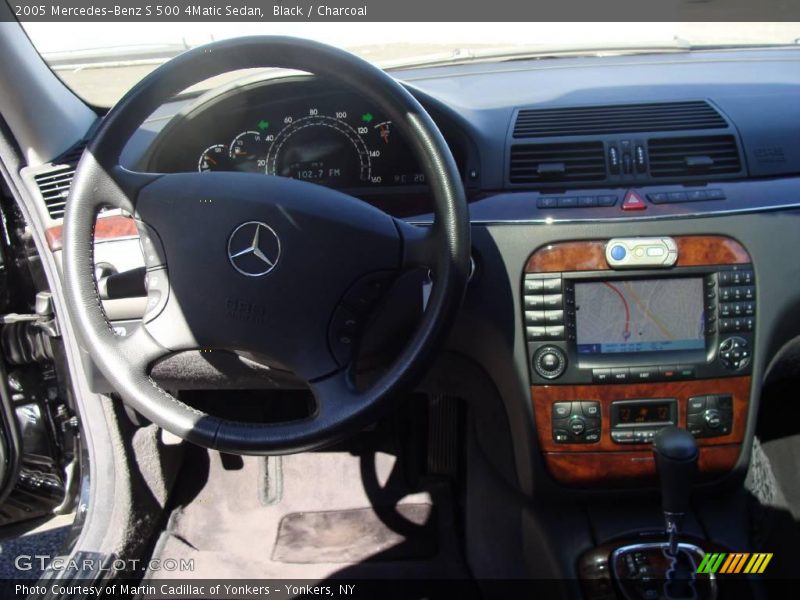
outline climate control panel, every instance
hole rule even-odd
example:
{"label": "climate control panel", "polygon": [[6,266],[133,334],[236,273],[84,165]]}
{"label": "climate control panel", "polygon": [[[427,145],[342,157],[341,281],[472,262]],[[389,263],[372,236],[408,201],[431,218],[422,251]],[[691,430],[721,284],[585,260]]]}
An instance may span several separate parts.
{"label": "climate control panel", "polygon": [[557,443],[596,443],[600,441],[601,429],[601,414],[600,403],[596,401],[574,401],[570,402],[555,402],[552,411],[552,422],[553,440]]}
{"label": "climate control panel", "polygon": [[687,407],[687,430],[697,438],[715,437],[727,435],[731,432],[733,424],[733,397],[729,394],[713,394],[713,395],[689,397]]}

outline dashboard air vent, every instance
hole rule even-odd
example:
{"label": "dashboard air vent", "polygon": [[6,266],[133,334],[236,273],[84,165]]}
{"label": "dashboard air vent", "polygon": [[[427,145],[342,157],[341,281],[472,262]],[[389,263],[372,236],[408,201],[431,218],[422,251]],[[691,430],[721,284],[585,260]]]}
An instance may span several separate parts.
{"label": "dashboard air vent", "polygon": [[87,140],[82,140],[70,148],[53,161],[52,168],[35,176],[35,180],[46,205],[50,217],[55,220],[63,219],[67,197],[76,167],[87,145]]}
{"label": "dashboard air vent", "polygon": [[548,109],[524,109],[519,111],[513,132],[513,138],[576,136],[582,135],[717,129],[724,129],[728,126],[724,118],[707,101],[687,101],[681,102],[579,107]]}
{"label": "dashboard air vent", "polygon": [[658,138],[649,140],[648,147],[651,177],[662,177],[705,176],[714,175],[737,174],[743,169],[735,137],[729,135],[718,136],[683,137],[675,138]]}
{"label": "dashboard air vent", "polygon": [[35,179],[45,203],[49,214],[52,219],[59,219],[63,218],[67,198],[75,169],[75,165],[60,165],[46,172],[36,175]]}
{"label": "dashboard air vent", "polygon": [[602,180],[607,176],[604,155],[604,146],[602,142],[579,142],[581,143],[534,144],[515,145],[511,147],[509,176],[511,183],[544,183],[567,182],[585,182]]}

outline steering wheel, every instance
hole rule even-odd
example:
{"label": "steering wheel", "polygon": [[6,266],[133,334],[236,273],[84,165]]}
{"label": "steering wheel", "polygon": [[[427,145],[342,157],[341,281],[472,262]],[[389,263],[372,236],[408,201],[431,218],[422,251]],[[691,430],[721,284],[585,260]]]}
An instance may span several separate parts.
{"label": "steering wheel", "polygon": [[[279,454],[316,448],[369,425],[389,396],[414,384],[446,333],[465,292],[470,262],[469,216],[459,173],[445,141],[426,111],[404,87],[378,68],[342,50],[309,41],[285,37],[246,37],[211,44],[185,52],[158,68],[133,88],[105,117],[76,169],[64,218],[64,271],[66,302],[76,330],[100,370],[129,406],[164,429],[200,446],[237,454]],[[405,136],[427,179],[434,202],[434,224],[428,227],[410,225],[340,191],[282,177],[230,172],[164,174],[133,172],[120,166],[120,154],[133,133],[152,112],[177,93],[205,79],[237,69],[278,67],[314,73],[370,99]],[[169,354],[192,349],[219,349],[253,353],[306,381],[317,404],[309,418],[274,424],[225,420],[190,407],[160,387],[149,375],[150,365]],[[358,323],[358,307],[376,294],[393,274],[424,265],[432,270],[434,287],[421,320],[400,354],[366,390],[354,386],[350,356],[337,345],[336,331]],[[105,315],[94,280],[93,233],[98,210],[109,206],[122,209],[135,217],[146,262],[147,307],[143,325],[127,336],[116,335]]]}

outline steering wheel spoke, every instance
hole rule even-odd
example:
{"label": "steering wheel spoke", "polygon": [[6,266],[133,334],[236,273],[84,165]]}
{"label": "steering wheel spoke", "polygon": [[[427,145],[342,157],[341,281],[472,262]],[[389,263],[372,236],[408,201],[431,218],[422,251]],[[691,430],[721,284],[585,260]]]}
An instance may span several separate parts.
{"label": "steering wheel spoke", "polygon": [[317,409],[313,418],[330,427],[337,423],[345,421],[351,418],[359,408],[359,403],[353,401],[353,396],[358,394],[353,383],[348,369],[342,369],[310,382],[309,386],[315,398]]}
{"label": "steering wheel spoke", "polygon": [[[84,154],[80,162],[72,187],[76,189],[92,188],[93,193],[87,201],[87,207],[91,207],[96,212],[103,208],[112,207],[133,214],[140,190],[160,177],[159,174],[142,173],[130,171],[118,165],[110,167],[103,166],[90,148]],[[71,196],[76,195],[71,192]]]}
{"label": "steering wheel spoke", "polygon": [[116,197],[118,201],[115,206],[126,210],[132,214],[135,210],[137,200],[142,189],[162,177],[164,175],[157,173],[148,173],[135,171],[131,171],[118,165],[110,169],[110,175],[116,185],[120,195]]}
{"label": "steering wheel spoke", "polygon": [[398,220],[397,223],[403,243],[403,251],[401,268],[405,270],[421,267],[431,268],[436,262],[438,254],[437,241],[433,227],[427,226],[417,226]]}
{"label": "steering wheel spoke", "polygon": [[133,328],[130,334],[126,336],[116,335],[119,339],[116,343],[117,349],[124,359],[142,374],[146,374],[150,365],[169,355],[172,351],[159,343],[150,333],[144,324]]}

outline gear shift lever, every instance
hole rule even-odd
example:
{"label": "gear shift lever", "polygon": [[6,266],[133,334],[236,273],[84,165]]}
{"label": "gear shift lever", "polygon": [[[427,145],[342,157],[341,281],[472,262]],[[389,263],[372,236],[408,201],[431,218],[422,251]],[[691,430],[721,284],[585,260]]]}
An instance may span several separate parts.
{"label": "gear shift lever", "polygon": [[659,431],[654,437],[652,449],[661,486],[662,505],[668,537],[668,542],[636,543],[619,547],[612,553],[610,560],[615,578],[626,600],[641,600],[647,598],[661,598],[665,600],[695,600],[716,598],[716,590],[713,583],[713,575],[696,573],[697,565],[703,556],[703,550],[690,543],[678,543],[679,528],[688,509],[691,487],[697,471],[698,449],[693,436],[686,431],[670,425]]}
{"label": "gear shift lever", "polygon": [[678,530],[688,509],[691,487],[697,471],[698,449],[694,437],[686,431],[673,426],[669,426],[660,430],[654,438],[653,451],[661,486],[662,505],[668,536],[668,553],[674,558],[678,553]]}

